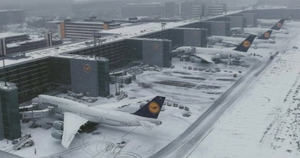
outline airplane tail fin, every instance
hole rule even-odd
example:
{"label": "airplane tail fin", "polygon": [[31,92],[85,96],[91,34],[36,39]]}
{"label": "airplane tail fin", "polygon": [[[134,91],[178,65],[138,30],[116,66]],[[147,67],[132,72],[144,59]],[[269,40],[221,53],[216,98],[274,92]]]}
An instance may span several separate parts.
{"label": "airplane tail fin", "polygon": [[285,19],[282,19],[274,25],[271,29],[276,30],[280,30],[282,27],[285,21]]}
{"label": "airplane tail fin", "polygon": [[257,38],[259,39],[266,39],[264,40],[270,39],[272,32],[272,30],[269,30],[263,34],[262,35]]}
{"label": "airplane tail fin", "polygon": [[242,52],[247,52],[248,50],[251,46],[253,42],[256,37],[256,35],[249,35],[244,41],[237,46],[234,50]]}
{"label": "airplane tail fin", "polygon": [[144,106],[140,109],[134,113],[132,114],[137,115],[143,117],[152,118],[157,119],[159,115],[162,108],[163,104],[165,100],[165,97],[158,96],[153,99],[153,100],[149,102]]}

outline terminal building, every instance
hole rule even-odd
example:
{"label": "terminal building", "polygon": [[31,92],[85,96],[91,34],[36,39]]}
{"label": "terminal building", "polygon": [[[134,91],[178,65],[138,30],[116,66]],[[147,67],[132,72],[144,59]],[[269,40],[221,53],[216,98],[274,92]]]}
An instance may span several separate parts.
{"label": "terminal building", "polygon": [[102,22],[98,21],[78,21],[66,20],[64,21],[59,23],[59,26],[58,26],[61,39],[69,38],[70,39],[78,40],[89,39],[93,39],[96,33],[98,33],[102,30],[112,29],[117,28],[121,26],[121,24],[116,22],[110,21],[106,21]]}
{"label": "terminal building", "polygon": [[7,55],[15,53],[22,53],[33,50],[38,49],[49,47],[62,44],[62,41],[59,39],[54,39],[52,35],[52,33],[46,33],[44,38],[31,39],[29,35],[25,34],[11,33],[0,33],[0,55]]}

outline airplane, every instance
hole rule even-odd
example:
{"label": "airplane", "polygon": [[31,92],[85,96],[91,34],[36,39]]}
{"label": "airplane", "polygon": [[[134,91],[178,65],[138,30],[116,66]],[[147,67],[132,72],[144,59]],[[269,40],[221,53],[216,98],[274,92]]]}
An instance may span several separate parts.
{"label": "airplane", "polygon": [[188,47],[186,46],[177,48],[173,53],[184,52],[182,53],[189,54],[197,58],[199,58],[203,61],[209,63],[215,63],[215,61],[218,61],[222,59],[227,59],[231,58],[235,59],[239,59],[242,57],[244,57],[246,52],[248,51],[256,37],[256,35],[249,35],[246,39],[239,44],[236,48],[232,50],[231,48],[223,48],[221,49],[217,48],[213,48],[193,47]]}
{"label": "airplane", "polygon": [[81,126],[82,126],[89,122],[105,124],[111,126],[123,126],[121,127],[139,126],[150,127],[154,125],[161,125],[163,122],[157,119],[159,115],[166,97],[157,96],[137,111],[132,114],[120,111],[100,108],[89,107],[85,104],[66,99],[53,96],[45,95],[39,95],[37,101],[40,103],[44,103],[54,105],[57,111],[64,114],[64,121],[54,121],[53,126],[54,130],[51,135],[57,139],[61,139],[61,143],[65,148],[69,148],[74,138]]}
{"label": "airplane", "polygon": [[282,19],[274,25],[271,29],[279,31],[282,27],[285,21],[285,19]]}
{"label": "airplane", "polygon": [[[236,37],[218,36],[210,36],[212,37],[208,37],[208,39],[211,44],[216,44],[217,46],[219,42],[222,46],[232,47],[230,46],[237,46],[238,42],[239,42],[244,39],[240,37]],[[258,36],[256,40],[252,43],[256,45],[263,43],[275,43],[275,41],[270,39],[272,32],[272,30],[269,30],[264,33]]]}
{"label": "airplane", "polygon": [[[279,21],[270,28],[276,32],[272,32],[275,33],[286,33],[284,34],[288,33],[284,30],[282,30],[283,24],[284,26],[285,19],[282,19]],[[251,28],[244,28],[244,33],[249,34],[259,34],[266,31],[266,29],[264,28],[259,28],[253,27]]]}
{"label": "airplane", "polygon": [[266,27],[270,27],[274,25],[274,23],[277,23],[279,21],[275,19],[257,19],[257,23],[259,26]]}

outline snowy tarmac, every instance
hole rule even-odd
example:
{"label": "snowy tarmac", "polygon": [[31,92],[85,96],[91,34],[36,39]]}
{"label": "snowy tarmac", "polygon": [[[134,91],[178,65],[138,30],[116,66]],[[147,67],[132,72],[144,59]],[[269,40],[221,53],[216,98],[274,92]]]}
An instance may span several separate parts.
{"label": "snowy tarmac", "polygon": [[207,136],[203,137],[202,141],[198,142],[198,146],[185,157],[192,158],[197,158],[201,157],[210,158],[251,158],[255,157],[290,158],[296,158],[300,156],[300,139],[299,135],[300,123],[300,103],[297,99],[300,88],[300,71],[299,66],[300,56],[298,48],[300,45],[300,22],[291,22],[286,26],[292,34],[290,39],[282,43],[282,48],[278,56],[270,66],[264,71],[255,83],[251,85],[248,89],[225,113],[215,125]]}

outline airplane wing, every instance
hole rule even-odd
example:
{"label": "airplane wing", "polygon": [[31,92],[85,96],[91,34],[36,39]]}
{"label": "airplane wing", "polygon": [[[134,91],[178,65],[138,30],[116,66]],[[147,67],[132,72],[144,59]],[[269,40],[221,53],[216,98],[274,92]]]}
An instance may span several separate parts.
{"label": "airplane wing", "polygon": [[76,134],[82,125],[83,125],[89,121],[75,114],[67,112],[65,112],[64,115],[64,126],[63,131],[62,144],[65,148],[69,148],[70,145]]}
{"label": "airplane wing", "polygon": [[213,59],[212,61],[212,56],[210,55],[196,53],[195,55],[194,53],[194,56],[203,60],[209,63],[214,63]]}

